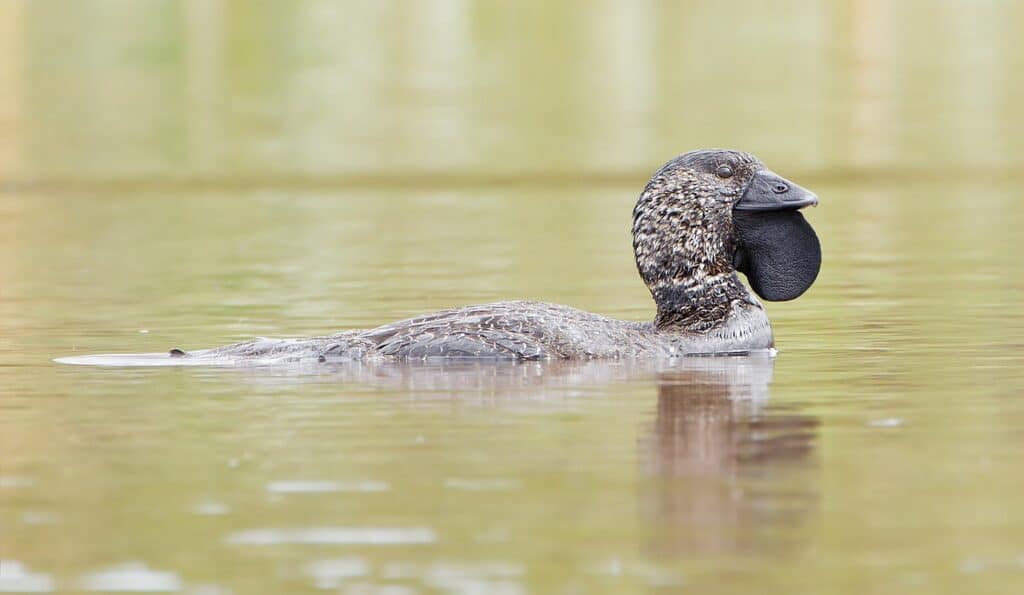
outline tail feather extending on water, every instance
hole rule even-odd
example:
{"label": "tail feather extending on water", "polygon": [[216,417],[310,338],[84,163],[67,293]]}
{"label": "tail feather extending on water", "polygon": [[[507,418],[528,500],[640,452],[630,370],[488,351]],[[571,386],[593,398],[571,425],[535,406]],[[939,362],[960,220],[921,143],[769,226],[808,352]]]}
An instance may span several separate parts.
{"label": "tail feather extending on water", "polygon": [[86,355],[57,358],[53,361],[64,364],[100,366],[215,366],[270,365],[307,360],[318,361],[320,354],[327,346],[337,340],[319,337],[310,339],[282,339],[260,338],[250,341],[219,348],[188,351],[176,348],[164,353]]}

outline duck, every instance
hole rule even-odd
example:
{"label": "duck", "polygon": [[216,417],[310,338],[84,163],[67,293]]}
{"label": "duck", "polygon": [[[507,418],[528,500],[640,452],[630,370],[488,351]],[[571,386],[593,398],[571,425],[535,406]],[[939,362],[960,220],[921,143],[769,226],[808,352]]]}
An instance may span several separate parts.
{"label": "duck", "polygon": [[[658,168],[646,183],[632,211],[632,244],[638,272],[657,306],[653,321],[622,321],[567,306],[536,301],[506,301],[448,309],[376,327],[302,339],[258,339],[218,348],[190,351],[176,348],[163,355],[183,365],[209,363],[298,360],[321,362],[453,359],[569,360],[654,358],[702,355],[734,355],[774,349],[774,336],[766,310],[758,298],[768,301],[788,301],[800,296],[815,282],[821,266],[821,242],[799,210],[819,203],[816,194],[774,173],[749,152],[725,149],[702,149],[681,154]],[[745,274],[749,288],[739,278]]]}
{"label": "duck", "polygon": [[[816,194],[774,173],[750,153],[724,149],[702,149],[681,154],[660,167],[647,182],[632,211],[632,242],[637,268],[655,303],[657,312],[653,321],[621,321],[563,305],[532,301],[506,301],[444,310],[364,330],[353,330],[318,338],[294,340],[261,339],[197,353],[173,350],[172,357],[246,358],[315,355],[319,361],[373,359],[492,358],[524,360],[622,358],[746,353],[775,347],[772,327],[758,296],[768,301],[787,301],[802,295],[815,281],[821,265],[820,241],[799,210],[819,203]],[[739,272],[747,276],[750,290],[739,279]]]}

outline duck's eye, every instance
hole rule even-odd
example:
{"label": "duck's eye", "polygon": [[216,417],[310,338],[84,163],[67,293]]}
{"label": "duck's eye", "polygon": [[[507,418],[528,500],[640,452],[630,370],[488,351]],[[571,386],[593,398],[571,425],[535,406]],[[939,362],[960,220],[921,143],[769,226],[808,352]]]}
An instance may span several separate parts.
{"label": "duck's eye", "polygon": [[721,178],[729,178],[733,176],[733,171],[731,167],[727,165],[720,165],[716,170],[716,175]]}

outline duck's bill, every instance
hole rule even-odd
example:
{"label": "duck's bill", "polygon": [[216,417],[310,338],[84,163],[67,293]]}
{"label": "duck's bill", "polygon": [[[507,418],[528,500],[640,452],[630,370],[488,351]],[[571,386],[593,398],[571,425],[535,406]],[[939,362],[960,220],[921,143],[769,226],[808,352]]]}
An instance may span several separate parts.
{"label": "duck's bill", "polygon": [[753,177],[734,209],[744,211],[761,211],[794,210],[818,205],[818,197],[812,192],[780,176],[769,170],[762,170]]}
{"label": "duck's bill", "polygon": [[753,291],[767,301],[783,301],[795,299],[804,293],[815,281],[821,267],[821,249],[818,237],[798,209],[819,204],[815,194],[769,171],[763,171],[754,177],[741,199],[734,207],[733,216],[736,239],[735,268],[746,275]]}

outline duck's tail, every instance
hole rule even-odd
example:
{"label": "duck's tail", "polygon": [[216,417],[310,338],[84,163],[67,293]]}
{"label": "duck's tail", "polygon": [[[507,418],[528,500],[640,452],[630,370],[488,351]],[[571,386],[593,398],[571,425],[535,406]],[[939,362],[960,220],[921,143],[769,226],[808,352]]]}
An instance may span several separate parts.
{"label": "duck's tail", "polygon": [[89,355],[64,357],[55,359],[57,363],[76,365],[127,367],[202,366],[239,366],[270,365],[308,361],[312,362],[323,361],[324,353],[328,348],[339,343],[339,337],[318,337],[306,339],[284,339],[258,338],[250,341],[217,348],[188,351],[178,348],[174,348],[165,353],[115,354]]}

